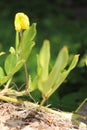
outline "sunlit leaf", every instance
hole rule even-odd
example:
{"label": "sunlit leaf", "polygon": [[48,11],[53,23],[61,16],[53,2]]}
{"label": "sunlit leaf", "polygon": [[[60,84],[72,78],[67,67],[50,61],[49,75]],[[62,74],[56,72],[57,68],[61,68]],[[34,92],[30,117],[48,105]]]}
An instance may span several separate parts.
{"label": "sunlit leaf", "polygon": [[18,61],[15,67],[11,70],[10,75],[14,75],[16,72],[20,70],[24,63],[24,60],[19,60],[21,61]]}
{"label": "sunlit leaf", "polygon": [[37,76],[32,80],[31,76],[29,74],[29,83],[27,84],[29,84],[28,88],[30,92],[35,91],[33,90],[37,89],[37,83],[38,79]]}
{"label": "sunlit leaf", "polygon": [[3,70],[1,66],[0,69],[0,81],[4,76],[5,75]]}
{"label": "sunlit leaf", "polygon": [[22,55],[22,59],[23,57],[26,61],[29,56],[33,47],[35,44],[35,42],[33,40],[36,34],[36,24],[32,24],[32,26],[28,29],[23,32],[22,42],[20,48],[19,47],[20,51],[18,52],[22,53],[19,55]]}
{"label": "sunlit leaf", "polygon": [[15,54],[11,54],[6,58],[5,63],[5,70],[7,74],[11,73],[12,69],[16,66],[18,59],[16,55]]}
{"label": "sunlit leaf", "polygon": [[47,80],[46,79],[48,76],[49,68],[50,54],[50,48],[49,41],[47,40],[45,40],[42,47],[40,51],[39,57],[38,61],[39,59],[39,67],[41,67],[41,72],[40,76],[42,77],[39,77],[43,80]]}
{"label": "sunlit leaf", "polygon": [[74,69],[78,61],[79,55],[75,55],[71,63],[69,68],[68,69],[63,71],[64,72],[60,72],[52,88],[51,89],[51,93],[50,91],[49,96],[53,94],[56,90],[56,88],[57,90],[64,81],[72,69]]}
{"label": "sunlit leaf", "polygon": [[30,27],[30,28],[24,31],[22,41],[23,43],[28,42],[33,40],[36,34],[36,23],[33,23]]}
{"label": "sunlit leaf", "polygon": [[9,51],[11,54],[15,54],[15,49],[12,47],[10,47]]}
{"label": "sunlit leaf", "polygon": [[7,82],[10,78],[12,76],[8,75],[10,76],[4,76],[0,81],[0,86]]}
{"label": "sunlit leaf", "polygon": [[51,90],[58,77],[58,76],[62,70],[66,67],[68,60],[68,52],[67,47],[63,47],[61,51],[59,53],[57,57],[56,61],[52,70],[48,77],[49,78],[45,81],[40,81],[40,83],[39,87],[43,94],[44,93],[45,95],[46,92]]}

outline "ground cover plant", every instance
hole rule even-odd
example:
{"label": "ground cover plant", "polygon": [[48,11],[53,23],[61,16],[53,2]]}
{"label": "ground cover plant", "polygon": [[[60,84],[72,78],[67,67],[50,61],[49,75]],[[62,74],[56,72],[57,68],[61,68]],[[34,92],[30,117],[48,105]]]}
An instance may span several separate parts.
{"label": "ground cover plant", "polygon": [[[22,11],[26,12],[30,16],[31,22],[32,24],[34,20],[37,24],[37,36],[35,37],[36,45],[33,49],[33,51],[28,61],[27,62],[27,67],[29,71],[33,78],[36,74],[36,71],[35,72],[32,70],[36,70],[36,63],[36,58],[33,58],[33,55],[36,55],[36,51],[38,54],[42,45],[42,41],[46,38],[50,40],[51,44],[51,52],[50,69],[51,69],[55,62],[55,61],[57,54],[61,48],[65,45],[67,45],[71,56],[75,54],[80,54],[79,60],[82,62],[79,62],[75,68],[69,75],[65,81],[57,91],[47,100],[46,104],[52,104],[51,107],[55,107],[65,111],[74,111],[79,105],[87,96],[87,91],[86,93],[87,88],[87,84],[86,80],[87,74],[87,70],[84,63],[84,59],[85,55],[87,52],[86,47],[87,49],[87,35],[86,37],[87,31],[87,25],[86,10],[84,10],[83,6],[84,5],[79,2],[74,1],[73,0],[74,4],[71,9],[71,6],[65,1],[59,2],[55,0],[54,2],[48,0],[42,1],[34,1],[36,0],[30,1],[26,1],[28,0],[22,1],[14,1],[7,0],[9,1],[7,4],[6,0],[4,0],[0,2],[0,9],[1,13],[0,17],[0,29],[3,31],[0,31],[0,51],[6,51],[7,54],[9,49],[10,45],[14,46],[15,30],[14,32],[13,20],[15,13],[22,9]],[[21,69],[13,78],[14,82],[16,82],[18,86],[19,86],[26,81],[25,80],[23,69]],[[33,98],[34,96],[36,100],[37,101],[41,102],[41,96],[38,91],[32,91]],[[2,64],[3,66],[4,57],[6,57],[6,55],[2,55],[0,59],[0,65]],[[56,102],[54,102],[54,97],[56,100]],[[45,9],[44,11],[44,7],[46,7]],[[82,3],[84,3],[83,0]],[[2,28],[5,27],[5,29]]]}
{"label": "ground cover plant", "polygon": [[[1,92],[3,96],[9,96],[7,97],[8,99],[10,95],[15,97],[22,96],[27,94],[27,91],[30,95],[30,92],[36,90],[34,89],[39,89],[40,93],[41,92],[43,100],[42,99],[41,105],[49,98],[62,83],[70,72],[76,65],[77,64],[79,55],[75,55],[73,58],[73,59],[70,64],[70,65],[68,64],[69,56],[67,47],[65,46],[61,49],[59,53],[55,62],[54,66],[50,72],[49,71],[50,53],[50,44],[48,40],[45,40],[39,54],[37,56],[37,73],[34,79],[33,80],[30,74],[29,75],[27,69],[26,62],[35,44],[34,38],[36,34],[36,25],[34,22],[31,26],[30,23],[29,19],[25,14],[21,13],[17,13],[19,14],[16,14],[14,23],[15,23],[16,36],[15,47],[10,47],[9,51],[10,53],[7,57],[4,63],[4,68],[0,67],[0,83],[1,87],[4,83],[4,88]],[[25,90],[24,90],[17,92],[18,91],[13,89],[12,90],[13,86],[10,87],[11,82],[13,77],[16,72],[20,70],[22,66],[24,66],[26,81]],[[5,54],[3,53],[5,52],[1,52],[1,55]]]}
{"label": "ground cover plant", "polygon": [[[6,109],[5,113],[6,112],[11,114],[10,110],[14,109],[13,110],[12,112],[13,114],[6,120],[11,121],[11,117],[13,117],[17,120],[15,121],[18,122],[17,116],[18,117],[22,120],[27,120],[24,122],[28,122],[28,120],[26,119],[32,120],[34,117],[36,121],[37,120],[43,121],[44,123],[49,122],[48,125],[52,127],[51,124],[54,124],[53,128],[55,125],[57,130],[58,129],[59,129],[58,125],[60,125],[55,122],[58,122],[57,117],[58,116],[62,114],[60,113],[52,110],[43,106],[45,102],[60,86],[65,80],[69,73],[74,69],[77,64],[79,57],[79,55],[74,55],[72,59],[70,61],[70,55],[69,55],[67,46],[64,46],[59,52],[52,68],[50,70],[50,61],[51,57],[50,48],[50,43],[48,40],[44,40],[43,44],[40,50],[39,54],[35,54],[37,55],[37,63],[36,61],[37,67],[37,72],[34,78],[32,78],[32,75],[28,72],[27,67],[27,61],[29,58],[34,46],[35,46],[35,38],[37,30],[36,29],[36,23],[31,24],[27,15],[21,12],[20,12],[15,15],[14,25],[15,25],[16,34],[15,43],[15,47],[11,46],[9,50],[9,54],[7,55],[5,60],[4,62],[4,66],[0,67],[0,84],[1,88],[0,95],[0,100],[18,104],[25,105],[25,111],[23,107],[24,106],[11,106],[11,104],[5,104],[5,106],[1,104],[1,116],[3,116],[3,110],[2,108]],[[21,91],[20,89],[17,85],[17,84],[12,82],[13,78],[15,75],[22,67],[24,67],[25,77],[25,82],[24,87]],[[76,121],[78,118],[86,120],[86,116],[80,115],[79,114],[61,113],[64,115],[69,115],[70,117],[70,121],[73,120],[76,122],[73,126],[71,122],[71,125],[68,127],[78,127],[75,129],[78,129],[79,123],[81,121]],[[35,100],[31,94],[31,92],[36,90],[37,88],[39,92],[40,91],[42,97],[42,101],[41,102],[37,104]],[[33,100],[35,104],[32,103],[26,100],[23,100],[22,97],[26,95],[32,99]],[[5,55],[6,55],[5,52],[0,52],[0,56]],[[10,125],[10,127],[13,127],[11,123],[7,121],[7,125]],[[52,115],[51,116],[52,112],[54,114],[52,120],[49,120]],[[46,115],[50,115],[45,119],[44,113]],[[20,116],[18,111],[23,112]],[[22,122],[19,124],[23,125]],[[66,128],[64,125],[63,129]],[[42,116],[44,118],[41,118],[41,114]],[[84,125],[80,127],[82,127],[86,126]],[[19,126],[16,126],[16,128],[19,127]],[[55,121],[53,121],[54,119],[55,117]],[[48,110],[48,114],[47,113]]]}

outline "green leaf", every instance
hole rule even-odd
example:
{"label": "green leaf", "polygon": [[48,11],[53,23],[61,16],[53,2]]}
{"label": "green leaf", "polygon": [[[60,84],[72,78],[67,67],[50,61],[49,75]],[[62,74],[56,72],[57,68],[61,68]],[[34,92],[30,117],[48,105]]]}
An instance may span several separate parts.
{"label": "green leaf", "polygon": [[13,76],[16,72],[20,70],[24,63],[24,60],[19,60],[21,61],[18,61],[14,68],[11,70],[10,75]]}
{"label": "green leaf", "polygon": [[39,66],[41,69],[40,79],[42,80],[46,80],[46,79],[48,76],[49,68],[50,54],[50,44],[48,40],[45,40],[42,47],[40,51],[39,57],[38,61],[39,59]]}
{"label": "green leaf", "polygon": [[62,70],[63,72],[63,70],[66,66],[68,62],[68,51],[67,47],[63,47],[61,51],[60,51],[58,55],[54,66],[49,76],[49,80],[47,82],[47,86],[51,86],[52,88],[52,86],[56,80],[58,76],[58,75]]}
{"label": "green leaf", "polygon": [[23,34],[22,41],[21,45],[19,49],[20,55],[23,56],[23,55],[25,56],[21,58],[24,58],[26,61],[29,56],[33,47],[35,44],[33,40],[36,34],[36,24],[35,23],[33,24],[32,25],[29,29],[25,30]]}
{"label": "green leaf", "polygon": [[[58,88],[64,81],[72,69],[74,69],[78,61],[79,57],[79,55],[75,55],[70,65],[66,71],[65,67],[67,66],[68,62],[68,58],[69,54],[68,56],[68,51],[67,47],[63,47],[60,51],[57,57],[56,61],[52,70],[45,80],[43,79],[45,78],[39,78],[38,85],[39,90],[43,93],[41,94],[47,97],[51,96]],[[42,63],[43,63],[43,59],[44,59],[42,56]],[[41,65],[43,65],[42,68],[44,65],[44,64]]]}
{"label": "green leaf", "polygon": [[5,70],[8,76],[10,74],[12,76],[18,71],[19,71],[22,66],[23,66],[24,60],[20,60],[20,59],[17,55],[13,54],[11,54],[6,58],[5,63]]}
{"label": "green leaf", "polygon": [[38,81],[37,75],[32,81],[30,74],[29,76],[29,87],[28,88],[30,92],[35,91],[33,90],[37,89],[37,79]]}
{"label": "green leaf", "polygon": [[0,69],[0,81],[4,76],[5,75],[3,70],[1,66]]}
{"label": "green leaf", "polygon": [[11,73],[12,69],[16,66],[18,59],[16,55],[15,54],[11,54],[6,58],[5,63],[5,70],[7,74]]}
{"label": "green leaf", "polygon": [[77,64],[79,57],[79,55],[75,55],[71,64],[68,71],[71,71],[74,67],[75,69],[76,64]]}
{"label": "green leaf", "polygon": [[7,82],[10,78],[10,74],[9,76],[4,76],[0,81],[0,86]]}
{"label": "green leaf", "polygon": [[23,65],[24,64],[24,60],[20,60],[18,56],[17,56],[13,53],[7,56],[9,57],[6,58],[4,67],[7,75],[8,76],[4,76],[4,73],[2,68],[0,68],[0,75],[1,79],[0,82],[0,86],[7,82],[10,78],[12,78],[15,73],[20,70],[20,69]]}
{"label": "green leaf", "polygon": [[29,41],[31,42],[28,42],[23,51],[24,51],[23,54],[24,52],[24,57],[21,57],[25,59],[23,60],[27,60],[27,59],[29,56],[31,52],[33,47],[34,47],[35,43],[34,41]]}
{"label": "green leaf", "polygon": [[40,81],[39,84],[39,88],[42,92],[43,93],[45,94],[46,92],[51,91],[49,90],[53,88],[52,87],[56,81],[59,74],[66,66],[68,61],[68,51],[67,47],[63,47],[59,53],[56,60],[55,64],[50,74],[49,75],[48,79],[45,81]]}
{"label": "green leaf", "polygon": [[1,78],[0,82],[0,86],[7,82],[18,70],[21,70],[19,69],[23,66],[24,60],[22,60],[18,62],[14,68],[12,68],[12,69],[8,75]]}
{"label": "green leaf", "polygon": [[51,93],[54,93],[56,90],[56,88],[57,90],[64,81],[72,69],[74,69],[78,61],[79,57],[79,55],[75,55],[71,63],[69,68],[67,69],[69,70],[65,70],[62,72],[60,72],[58,76],[56,81],[51,89],[52,90],[49,90],[48,94],[49,96],[53,94]]}
{"label": "green leaf", "polygon": [[25,41],[28,42],[33,40],[36,34],[36,23],[33,23],[31,27],[30,25],[30,28],[24,31],[22,41],[25,42]]}
{"label": "green leaf", "polygon": [[10,47],[9,51],[11,54],[15,54],[15,49],[12,47]]}

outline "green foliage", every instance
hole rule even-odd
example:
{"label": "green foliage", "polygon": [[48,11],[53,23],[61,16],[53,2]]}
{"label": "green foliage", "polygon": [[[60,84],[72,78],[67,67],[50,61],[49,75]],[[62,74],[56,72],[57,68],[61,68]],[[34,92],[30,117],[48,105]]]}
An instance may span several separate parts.
{"label": "green foliage", "polygon": [[[25,59],[27,59],[32,49],[35,44],[33,40],[36,34],[36,24],[35,23],[33,24],[32,25],[29,29],[29,30],[24,31],[22,39],[22,45],[24,53]],[[21,49],[21,48],[20,47],[20,49]]]}
{"label": "green foliage", "polygon": [[[11,79],[9,78],[12,78],[15,73],[20,70],[20,69],[23,65],[25,61],[28,58],[33,46],[34,46],[33,38],[35,37],[36,31],[36,26],[34,23],[29,29],[24,31],[23,34],[22,40],[21,38],[23,48],[22,48],[21,48],[21,44],[18,46],[17,51],[16,53],[16,50],[12,47],[10,47],[10,53],[12,53],[8,55],[5,61],[5,65],[4,68],[7,75],[5,75],[7,76],[3,75],[4,70],[1,68],[1,77],[2,77],[0,81],[0,85],[2,85],[9,80]],[[23,49],[24,56],[25,57],[22,57],[23,53],[22,55],[22,49]]]}
{"label": "green foliage", "polygon": [[[38,30],[38,34],[36,38],[35,39],[37,44],[35,49],[34,47],[30,57],[30,58],[27,62],[27,66],[29,71],[31,75],[31,81],[35,80],[33,78],[36,74],[36,54],[42,45],[42,41],[46,38],[50,40],[51,44],[51,52],[50,71],[55,61],[55,58],[58,52],[64,45],[68,46],[70,54],[70,59],[75,54],[80,54],[79,63],[78,63],[76,68],[72,71],[61,87],[57,90],[57,92],[60,97],[60,99],[69,94],[71,94],[72,100],[72,102],[70,101],[71,104],[75,98],[72,95],[73,91],[75,93],[76,91],[77,95],[79,95],[79,91],[81,88],[85,88],[84,92],[83,93],[83,98],[82,100],[80,95],[79,98],[78,96],[80,103],[84,100],[85,96],[87,97],[87,91],[86,93],[87,85],[87,70],[85,64],[85,56],[87,53],[87,23],[86,14],[83,8],[81,8],[84,3],[85,6],[85,2],[80,0],[78,3],[78,1],[74,1],[74,4],[76,8],[78,4],[78,9],[77,7],[75,11],[74,5],[72,8],[67,8],[67,6],[70,7],[69,4],[73,4],[73,3],[69,3],[63,0],[56,0],[52,1],[46,0],[42,1],[38,0],[38,1],[34,0],[30,1],[19,1],[15,2],[14,0],[7,3],[6,4],[6,0],[2,0],[4,1],[0,1],[0,6],[1,6],[0,10],[1,12],[0,17],[1,15],[0,24],[0,51],[4,51],[8,52],[8,50],[10,46],[14,46],[14,39],[15,33],[13,25],[13,17],[15,13],[22,9],[22,11],[23,11],[30,15],[32,23],[33,21],[37,22],[39,26],[37,26]],[[13,81],[17,83],[19,85],[25,82],[25,78],[24,73],[22,68],[21,70],[17,72],[15,76],[13,77]],[[0,57],[0,65],[3,69],[4,74],[6,74],[3,67],[3,63],[7,55],[4,55]],[[69,104],[66,99],[65,103],[64,101],[63,103],[68,105],[64,107],[64,105],[62,104],[61,109],[67,108],[67,112],[69,109],[68,110]],[[76,105],[74,102],[71,109],[72,112]],[[57,108],[59,108],[59,104],[55,104]],[[50,102],[54,102],[53,98]],[[52,104],[52,107],[55,107],[53,103]],[[56,94],[56,98],[58,98],[57,96]],[[77,105],[79,105],[78,102]],[[35,6],[35,11],[34,9]],[[32,57],[35,56],[34,58]],[[6,76],[5,79],[7,78]],[[37,89],[37,84],[36,87]]]}
{"label": "green foliage", "polygon": [[[17,61],[18,60],[16,55],[15,54],[11,54],[6,58],[5,63],[5,70],[7,74],[11,73],[12,71],[13,68],[14,70],[15,65],[16,67]],[[10,63],[10,64],[9,65],[9,63]]]}
{"label": "green foliage", "polygon": [[0,66],[0,78],[1,80],[4,76],[5,75],[3,70]]}
{"label": "green foliage", "polygon": [[44,100],[44,101],[50,97],[59,87],[64,81],[65,79],[73,68],[75,67],[78,61],[78,56],[80,55],[75,55],[70,65],[69,65],[68,69],[64,69],[67,67],[68,63],[68,58],[69,56],[67,47],[63,47],[59,53],[57,57],[56,61],[53,68],[52,69],[50,73],[49,72],[49,67],[50,53],[50,49],[49,51],[50,45],[48,41],[45,41],[41,49],[40,53],[38,57],[38,78],[39,76],[38,83],[38,87],[42,94],[42,96]]}
{"label": "green foliage", "polygon": [[[1,91],[4,95],[6,93],[5,97],[6,96],[8,95],[10,98],[10,95],[14,97],[23,96],[29,94],[31,99],[33,99],[31,95],[29,93],[37,89],[41,92],[43,98],[41,103],[40,106],[44,104],[44,103],[59,87],[64,81],[72,69],[74,69],[78,61],[79,55],[75,55],[73,58],[73,59],[70,64],[68,64],[69,58],[68,50],[66,46],[63,47],[60,51],[57,57],[54,65],[51,71],[49,71],[50,69],[50,47],[50,42],[47,40],[45,40],[40,51],[40,52],[37,57],[37,73],[34,77],[34,78],[29,74],[28,73],[26,64],[27,60],[31,53],[32,49],[35,44],[34,37],[35,39],[36,31],[36,25],[34,22],[29,28],[29,29],[23,31],[23,33],[21,29],[19,33],[17,29],[16,32],[16,37],[15,48],[11,46],[9,50],[10,52],[10,53],[5,60],[4,63],[5,64],[3,70],[1,67],[0,69],[1,73],[0,78],[0,85],[6,84],[4,85],[4,89]],[[14,74],[20,70],[24,65],[24,67],[26,78],[26,86],[23,90],[18,92],[17,90],[11,88],[10,85],[14,76]],[[21,25],[22,21],[19,20],[17,25],[19,25],[25,27],[24,22],[23,25]],[[7,99],[9,98],[5,98],[3,99]],[[17,98],[16,102],[18,100]],[[5,75],[4,73],[5,70]],[[18,27],[20,26],[16,26]]]}
{"label": "green foliage", "polygon": [[49,68],[50,54],[50,44],[48,40],[45,40],[43,46],[40,51],[40,55],[39,53],[37,61],[38,65],[38,75],[42,81],[47,79],[48,78]]}

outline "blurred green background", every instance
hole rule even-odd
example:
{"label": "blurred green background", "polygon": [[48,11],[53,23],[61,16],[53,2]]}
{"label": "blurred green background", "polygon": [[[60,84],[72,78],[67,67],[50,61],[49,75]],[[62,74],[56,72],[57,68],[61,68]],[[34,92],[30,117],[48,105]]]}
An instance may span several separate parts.
{"label": "blurred green background", "polygon": [[[53,108],[60,109],[66,111],[74,111],[79,105],[87,96],[87,68],[84,63],[84,59],[86,54],[87,54],[87,1],[85,0],[76,0],[78,1],[72,0],[43,0],[45,1],[37,0],[20,0],[22,1],[14,0],[2,0],[4,1],[0,1],[0,51],[6,51],[8,55],[8,50],[10,46],[14,46],[15,40],[14,19],[15,14],[18,12],[23,12],[27,14],[29,16],[31,24],[34,22],[37,23],[37,35],[35,41],[36,41],[36,45],[33,50],[30,59],[29,59],[27,64],[29,73],[33,76],[35,75],[36,71],[36,54],[38,53],[43,42],[43,40],[47,39],[50,40],[51,44],[51,62],[50,66],[52,67],[55,61],[58,51],[65,45],[67,45],[69,50],[70,55],[72,56],[79,53],[80,57],[79,62],[76,68],[71,72],[66,80],[61,86],[50,98],[46,103],[47,104],[53,104],[51,105]],[[15,75],[14,81],[18,83],[16,84],[20,87],[23,82],[25,82],[25,75],[22,68],[20,72]],[[41,99],[40,92],[36,91],[32,93],[33,97],[38,101],[42,100]],[[0,65],[3,66],[3,62],[5,58],[5,56],[1,56],[0,59]]]}

